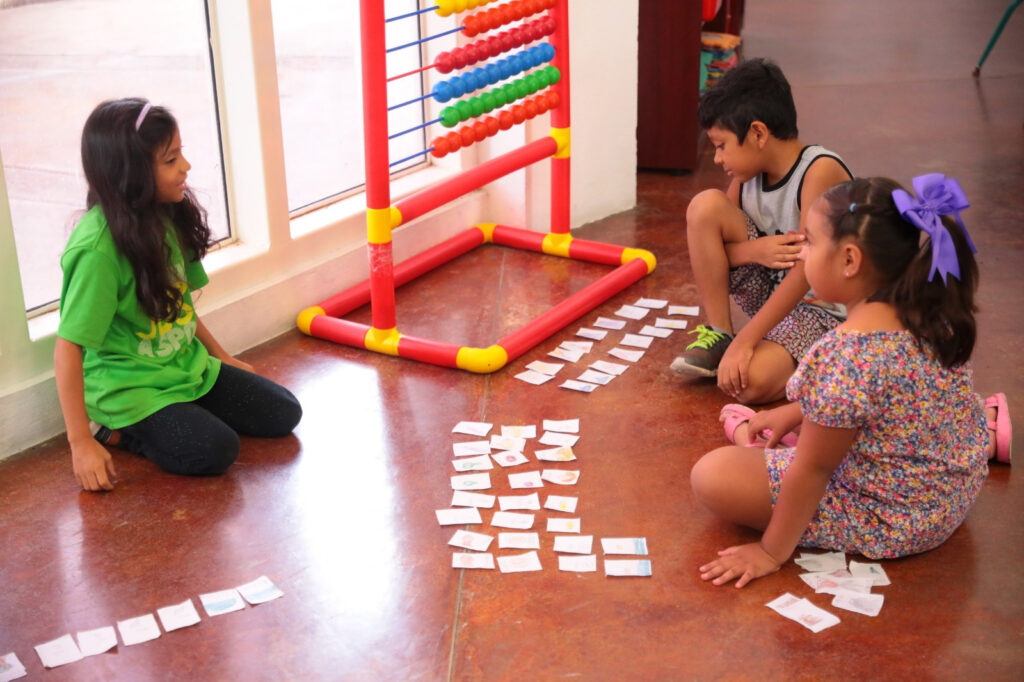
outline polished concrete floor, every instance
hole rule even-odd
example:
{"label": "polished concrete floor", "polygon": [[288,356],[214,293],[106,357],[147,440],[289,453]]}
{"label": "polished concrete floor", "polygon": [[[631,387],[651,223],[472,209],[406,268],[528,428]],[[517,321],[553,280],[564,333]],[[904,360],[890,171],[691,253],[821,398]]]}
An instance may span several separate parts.
{"label": "polished concrete floor", "polygon": [[[637,208],[581,228],[576,236],[648,248],[660,258],[657,270],[494,375],[480,376],[362,352],[291,332],[242,355],[262,372],[293,389],[306,411],[293,437],[271,441],[244,439],[241,459],[223,477],[184,479],[162,473],[144,460],[117,451],[118,486],[111,494],[83,494],[71,476],[68,449],[59,438],[0,463],[0,655],[14,650],[35,680],[331,680],[1022,679],[1024,667],[1024,477],[1012,467],[996,464],[969,519],[944,546],[923,555],[883,563],[891,579],[880,616],[873,618],[835,609],[801,582],[794,564],[739,591],[701,583],[696,568],[720,548],[755,536],[709,517],[689,493],[688,472],[700,454],[725,442],[715,416],[727,399],[710,383],[681,380],[667,369],[683,334],[655,341],[646,355],[614,382],[588,395],[520,382],[512,376],[585,324],[643,296],[696,305],[684,239],[684,207],[695,192],[724,182],[705,149],[698,170],[686,175],[639,173]],[[1004,3],[908,2],[823,3],[786,1],[747,4],[746,52],[775,57],[793,80],[804,141],[825,143],[843,155],[857,174],[888,174],[904,182],[920,172],[941,171],[958,177],[973,205],[963,216],[975,240],[982,272],[976,374],[979,392],[1005,391],[1018,415],[1017,454],[1024,453],[1024,385],[1020,368],[1024,195],[1024,15],[1014,17],[978,81],[969,75]],[[579,496],[578,516],[586,535],[647,537],[654,575],[641,579],[561,572],[542,526],[541,572],[511,574],[450,569],[452,527],[440,528],[433,513],[450,502],[451,449],[453,424],[464,419],[516,425],[579,417],[578,486],[543,492]],[[398,293],[399,324],[403,332],[485,346],[605,272],[603,268],[488,246],[422,278]],[[204,615],[198,625],[45,672],[32,647],[62,635],[95,628],[250,581],[264,574],[286,593],[282,599],[213,618]],[[842,623],[816,635],[763,606],[787,591],[838,614]],[[493,494],[511,493],[497,469]],[[606,339],[586,359],[608,359]]]}

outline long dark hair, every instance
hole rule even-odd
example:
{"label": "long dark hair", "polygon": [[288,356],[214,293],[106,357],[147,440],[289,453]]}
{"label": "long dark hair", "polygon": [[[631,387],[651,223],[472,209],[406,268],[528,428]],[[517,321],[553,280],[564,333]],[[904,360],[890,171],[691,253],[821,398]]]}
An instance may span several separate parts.
{"label": "long dark hair", "polygon": [[901,216],[892,198],[892,192],[903,187],[889,178],[874,177],[857,179],[834,186],[823,195],[835,242],[852,237],[883,279],[880,287],[868,300],[889,303],[895,307],[902,323],[919,341],[927,343],[943,366],[948,367],[965,363],[971,357],[977,332],[974,314],[977,310],[974,299],[978,281],[978,268],[964,232],[956,221],[945,215],[942,220],[955,245],[960,273],[959,279],[950,274],[944,283],[941,276],[929,281],[932,261],[931,241],[926,234]]}
{"label": "long dark hair", "polygon": [[131,265],[136,281],[136,293],[140,306],[151,319],[169,321],[179,316],[182,305],[182,294],[177,285],[180,275],[170,271],[166,221],[173,225],[186,261],[202,259],[212,242],[205,211],[198,203],[190,190],[186,190],[184,200],[176,203],[162,203],[157,200],[153,163],[155,155],[169,144],[179,128],[175,119],[165,107],[151,106],[137,130],[135,124],[147,102],[136,97],[102,102],[92,111],[83,128],[81,150],[83,167],[88,186],[87,207],[101,206],[115,244]]}

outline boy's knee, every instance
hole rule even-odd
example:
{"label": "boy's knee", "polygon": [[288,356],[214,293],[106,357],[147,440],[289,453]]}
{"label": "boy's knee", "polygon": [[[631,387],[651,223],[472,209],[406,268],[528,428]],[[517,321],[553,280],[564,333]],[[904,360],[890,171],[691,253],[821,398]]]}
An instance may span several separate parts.
{"label": "boy's knee", "polygon": [[692,227],[698,227],[708,222],[709,218],[716,216],[723,208],[731,203],[725,193],[717,189],[708,189],[700,192],[694,196],[687,207],[686,216],[688,230]]}

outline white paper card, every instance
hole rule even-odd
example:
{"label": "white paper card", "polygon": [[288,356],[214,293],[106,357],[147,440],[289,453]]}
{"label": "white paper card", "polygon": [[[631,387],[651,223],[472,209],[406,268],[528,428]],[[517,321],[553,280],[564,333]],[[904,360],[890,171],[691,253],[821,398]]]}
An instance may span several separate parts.
{"label": "white paper card", "polygon": [[524,530],[532,527],[535,519],[535,515],[522,513],[499,511],[495,511],[491,520],[491,526]]}
{"label": "white paper card", "polygon": [[585,351],[577,350],[572,350],[560,347],[558,347],[548,353],[548,355],[571,362],[576,362],[581,358]]}
{"label": "white paper card", "polygon": [[602,551],[606,554],[624,554],[645,555],[649,554],[645,537],[637,537],[633,538],[601,538]]}
{"label": "white paper card", "polygon": [[615,375],[606,374],[592,369],[586,369],[576,380],[583,382],[588,382],[592,384],[605,385],[615,378]]}
{"label": "white paper card", "polygon": [[578,482],[580,474],[580,470],[574,470],[546,469],[541,472],[541,478],[545,481],[560,485],[574,485]]}
{"label": "white paper card", "polygon": [[567,340],[560,343],[559,347],[569,350],[581,351],[584,353],[590,352],[594,345],[593,341],[575,341]]}
{"label": "white paper card", "polygon": [[252,581],[237,587],[236,589],[249,604],[255,605],[267,602],[284,596],[284,593],[266,576],[262,576]]}
{"label": "white paper card", "polygon": [[91,656],[100,654],[110,650],[118,644],[117,636],[114,627],[109,626],[99,628],[85,631],[79,631],[77,634],[77,640],[80,651],[83,656]]}
{"label": "white paper card", "polygon": [[508,479],[510,487],[514,489],[537,488],[543,487],[543,482],[541,478],[540,472],[534,471],[521,473],[509,474]]}
{"label": "white paper card", "polygon": [[569,513],[574,513],[578,503],[578,497],[549,495],[544,502],[544,508],[551,510]]}
{"label": "white paper card", "polygon": [[533,494],[514,496],[502,496],[498,498],[500,508],[502,511],[519,510],[540,510],[539,493],[531,493]]}
{"label": "white paper card", "polygon": [[576,459],[574,452],[571,447],[564,446],[553,448],[536,450],[534,454],[539,461],[572,461]]}
{"label": "white paper card", "polygon": [[570,379],[563,382],[560,387],[585,393],[589,393],[596,389],[598,385]]}
{"label": "white paper card", "polygon": [[574,572],[580,573],[585,572],[596,572],[597,568],[596,563],[596,555],[579,556],[567,555],[559,555],[558,559],[559,571]]}
{"label": "white paper card", "polygon": [[884,595],[878,594],[852,592],[844,590],[840,590],[833,599],[832,605],[836,607],[873,617],[877,616],[883,605],[884,599]]}
{"label": "white paper card", "polygon": [[539,444],[557,446],[566,446],[571,447],[575,446],[579,439],[579,435],[550,431],[546,431],[539,440]]}
{"label": "white paper card", "polygon": [[498,557],[498,563],[500,571],[504,573],[517,572],[539,571],[542,570],[538,555],[534,550],[523,554]]}
{"label": "white paper card", "polygon": [[8,682],[26,676],[27,672],[20,660],[14,652],[0,656],[0,682]]}
{"label": "white paper card", "polygon": [[476,551],[486,551],[494,539],[489,535],[460,529],[456,531],[450,539],[448,543],[450,545]]}
{"label": "white paper card", "polygon": [[536,425],[503,425],[501,428],[501,434],[503,437],[507,437],[527,439],[536,438]]}
{"label": "white paper card", "polygon": [[216,616],[243,609],[245,605],[240,596],[235,589],[230,589],[221,591],[199,595],[201,603],[209,616]]}
{"label": "white paper card", "polygon": [[493,556],[489,553],[479,554],[481,553],[453,553],[452,558],[452,568],[475,569],[494,569],[494,561]]}
{"label": "white paper card", "polygon": [[666,318],[662,318],[658,317],[655,322],[655,327],[676,330],[683,330],[687,329],[688,321],[686,320],[674,320]]}
{"label": "white paper card", "polygon": [[161,632],[153,614],[144,614],[144,615],[117,622],[117,627],[123,642],[126,646],[130,646],[152,640],[161,637]]}
{"label": "white paper card", "polygon": [[610,318],[600,317],[594,322],[594,326],[606,329],[621,330],[627,323],[623,320],[618,320]]}
{"label": "white paper card", "polygon": [[554,537],[554,551],[581,554],[590,554],[592,550],[593,540],[593,535],[588,535],[584,536],[562,535]]}
{"label": "white paper card", "polygon": [[580,533],[581,529],[580,518],[560,518],[551,518],[547,519],[547,524],[546,528],[547,532],[568,533]]}
{"label": "white paper card", "polygon": [[522,452],[525,448],[527,444],[526,438],[509,436],[493,435],[490,440],[490,445],[492,449],[506,451],[510,450]]}
{"label": "white paper card", "polygon": [[652,336],[645,336],[637,334],[632,334],[626,333],[620,343],[620,345],[648,349],[653,341]]}
{"label": "white paper card", "polygon": [[797,622],[814,632],[819,632],[840,622],[839,618],[834,615],[815,606],[806,599],[798,599],[788,592],[765,605],[774,610],[781,615]]}
{"label": "white paper card", "polygon": [[512,451],[504,451],[506,452],[496,453],[491,456],[496,463],[503,467],[510,467],[522,464],[530,461],[522,452]]}
{"label": "white paper card", "polygon": [[633,576],[646,577],[652,575],[650,560],[609,560],[604,560],[605,576]]}
{"label": "white paper card", "polygon": [[61,637],[34,647],[45,668],[52,668],[81,660],[83,656],[69,633]]}
{"label": "white paper card", "polygon": [[609,355],[630,362],[636,362],[642,358],[645,353],[643,350],[631,350],[619,347],[617,347],[608,351]]}
{"label": "white paper card", "polygon": [[459,457],[478,455],[482,454],[487,455],[491,453],[489,441],[468,441],[453,444],[453,450],[454,456]]}
{"label": "white paper card", "polygon": [[495,503],[495,496],[481,493],[476,493],[458,490],[453,492],[451,507],[463,506],[467,506],[487,508],[492,508]]}
{"label": "white paper card", "polygon": [[601,360],[591,364],[590,367],[604,373],[618,376],[630,367],[628,365]]}
{"label": "white paper card", "polygon": [[614,313],[617,316],[633,320],[639,320],[646,316],[650,311],[649,309],[630,305],[624,305]]}
{"label": "white paper card", "polygon": [[815,554],[801,553],[800,557],[795,559],[795,563],[810,572],[825,572],[846,569],[846,558],[844,552],[829,552],[822,554]]}
{"label": "white paper card", "polygon": [[851,560],[849,563],[849,570],[852,576],[856,578],[871,578],[873,586],[886,586],[892,584],[880,563],[862,563]]}
{"label": "white paper card", "polygon": [[639,298],[634,304],[635,306],[653,309],[659,309],[663,308],[668,304],[668,300],[645,298]]}
{"label": "white paper card", "polygon": [[602,340],[607,335],[607,331],[587,328],[586,327],[582,327],[577,330],[576,335],[585,338],[595,340]]}
{"label": "white paper card", "polygon": [[577,417],[576,419],[558,420],[543,420],[543,429],[546,431],[551,431],[574,434],[579,432],[580,421]]}
{"label": "white paper card", "polygon": [[530,532],[526,533],[520,532],[500,532],[498,535],[498,547],[504,549],[537,549],[540,547],[539,534],[535,532]]}
{"label": "white paper card", "polygon": [[435,514],[438,521],[441,526],[452,525],[459,525],[478,524],[483,522],[479,512],[478,508],[473,506],[435,510]]}
{"label": "white paper card", "polygon": [[667,338],[673,333],[673,329],[669,328],[647,325],[646,325],[640,330],[639,334],[642,335],[663,338]]}
{"label": "white paper card", "polygon": [[201,619],[191,599],[186,599],[183,603],[160,608],[156,611],[165,632],[169,632],[194,625],[199,623]]}
{"label": "white paper card", "polygon": [[699,313],[699,306],[692,306],[670,305],[668,309],[668,315],[678,315],[697,316]]}
{"label": "white paper card", "polygon": [[450,476],[451,486],[453,490],[479,490],[491,488],[490,474],[486,473],[479,473]]}
{"label": "white paper card", "polygon": [[452,433],[458,433],[479,436],[486,436],[492,428],[492,424],[488,423],[467,421],[461,421],[452,429]]}
{"label": "white paper card", "polygon": [[486,470],[494,469],[489,455],[478,455],[475,456],[458,459],[452,461],[454,469],[460,472]]}
{"label": "white paper card", "polygon": [[541,385],[553,379],[554,375],[531,370],[527,370],[517,374],[513,377],[527,383],[534,385]]}
{"label": "white paper card", "polygon": [[558,373],[565,365],[560,363],[550,363],[537,360],[526,365],[526,369],[546,375],[552,376]]}

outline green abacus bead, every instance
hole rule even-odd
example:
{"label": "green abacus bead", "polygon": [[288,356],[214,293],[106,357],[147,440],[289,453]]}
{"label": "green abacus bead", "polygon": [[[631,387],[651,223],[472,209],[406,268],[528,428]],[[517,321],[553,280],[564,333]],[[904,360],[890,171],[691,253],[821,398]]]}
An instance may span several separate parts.
{"label": "green abacus bead", "polygon": [[460,122],[465,121],[472,117],[471,105],[468,100],[460,100],[455,106],[459,114]]}
{"label": "green abacus bead", "polygon": [[458,110],[455,106],[450,106],[443,108],[440,115],[441,117],[441,122],[444,127],[451,128],[456,126],[461,120]]}
{"label": "green abacus bead", "polygon": [[484,93],[479,97],[483,105],[483,109],[484,113],[489,113],[499,106],[496,102],[496,98],[493,92],[488,91]]}
{"label": "green abacus bead", "polygon": [[469,98],[470,109],[473,117],[477,117],[483,114],[484,107],[483,102],[479,96]]}

